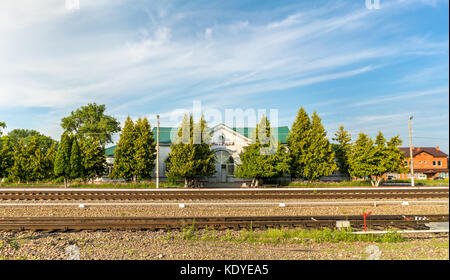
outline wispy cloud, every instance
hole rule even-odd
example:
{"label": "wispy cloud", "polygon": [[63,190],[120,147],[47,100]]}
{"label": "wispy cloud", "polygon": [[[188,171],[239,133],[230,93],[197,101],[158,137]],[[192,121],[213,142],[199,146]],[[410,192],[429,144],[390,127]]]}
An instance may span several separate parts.
{"label": "wispy cloud", "polygon": [[385,95],[376,98],[370,99],[363,101],[350,104],[347,106],[353,107],[357,107],[370,105],[377,104],[383,104],[387,102],[409,99],[419,97],[444,94],[449,95],[449,87],[447,86],[426,90],[409,92],[404,92],[399,94]]}
{"label": "wispy cloud", "polygon": [[[349,118],[357,118],[378,125],[377,114],[366,110],[367,106],[424,97],[440,97],[449,92],[444,79],[437,82],[431,78],[441,71],[442,57],[448,58],[448,34],[435,34],[431,31],[418,31],[407,16],[410,10],[424,7],[435,10],[446,2],[435,1],[430,5],[422,1],[382,1],[382,10],[370,10],[351,1],[333,1],[321,4],[295,1],[266,8],[262,4],[244,1],[240,4],[208,1],[184,3],[168,1],[139,1],[117,0],[81,1],[80,11],[66,12],[63,0],[19,1],[0,1],[0,38],[9,38],[0,42],[0,119],[3,112],[39,108],[58,109],[59,114],[50,117],[58,118],[89,102],[105,103],[112,115],[155,116],[158,111],[169,124],[168,116],[176,109],[189,107],[193,100],[201,100],[205,107],[217,108],[249,106],[254,103],[278,106],[283,113],[296,111],[301,104],[313,108],[321,106],[328,108],[324,113],[334,122],[345,112]],[[427,86],[414,87],[414,81],[429,76]],[[406,114],[406,111],[390,112],[381,111],[380,115]],[[425,57],[437,62],[420,65]],[[39,116],[44,124],[52,125],[56,123]],[[401,65],[406,61],[415,63],[415,67]],[[293,119],[286,115],[280,115],[281,120]],[[364,92],[368,94],[358,96],[353,92]],[[379,77],[377,81],[372,83],[372,77]],[[393,77],[385,73],[396,72]]]}

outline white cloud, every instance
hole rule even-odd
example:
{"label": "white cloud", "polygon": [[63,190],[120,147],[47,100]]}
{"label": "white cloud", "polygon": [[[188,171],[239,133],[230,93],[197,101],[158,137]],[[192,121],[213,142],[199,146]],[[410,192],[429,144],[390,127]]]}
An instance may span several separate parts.
{"label": "white cloud", "polygon": [[204,35],[206,39],[212,38],[211,37],[213,32],[212,28],[207,28],[205,29],[205,33]]}
{"label": "white cloud", "polygon": [[[294,12],[277,21],[257,23],[249,19],[241,18],[214,25],[208,24],[187,28],[185,23],[190,22],[189,13],[181,15],[165,4],[155,12],[145,11],[151,18],[148,25],[138,25],[133,32],[120,29],[120,21],[117,26],[105,27],[105,34],[86,35],[82,33],[65,34],[77,45],[71,47],[72,51],[65,53],[52,48],[52,44],[65,44],[52,40],[51,34],[45,38],[29,36],[33,31],[42,32],[41,27],[33,30],[32,22],[44,22],[61,15],[64,2],[42,1],[42,7],[50,7],[44,14],[15,5],[7,9],[25,9],[24,14],[31,15],[25,24],[20,22],[26,17],[10,18],[13,22],[30,28],[7,42],[0,43],[0,107],[70,107],[91,101],[108,102],[114,99],[115,111],[126,110],[131,106],[158,101],[171,96],[175,103],[193,98],[225,102],[236,102],[232,97],[254,96],[264,92],[303,86],[360,75],[388,63],[381,60],[395,58],[414,51],[437,51],[448,50],[448,44],[430,43],[429,38],[414,37],[414,44],[395,42],[374,45],[372,40],[363,41],[351,39],[363,35],[375,25],[378,14],[363,8],[356,11],[341,9],[339,14],[329,14],[325,8],[313,9],[300,13]],[[96,17],[115,16],[108,13],[102,14],[100,7],[108,7],[110,2],[100,1],[92,18],[86,17],[85,27],[95,23]],[[91,1],[80,1],[80,11],[89,12],[92,7]],[[77,22],[68,22],[66,27],[53,28],[60,31],[77,29]],[[195,19],[201,18],[201,11],[196,11]],[[364,27],[355,31],[354,27]],[[35,46],[43,46],[38,51]]]}
{"label": "white cloud", "polygon": [[11,29],[13,30],[23,28],[32,24],[40,23],[61,15],[65,13],[66,10],[64,1],[58,0],[42,0],[38,1],[32,0],[23,0],[19,1],[15,0],[2,0],[0,3],[0,31]]}
{"label": "white cloud", "polygon": [[370,99],[363,101],[349,104],[350,107],[358,107],[376,104],[380,104],[381,105],[389,102],[396,101],[404,99],[411,99],[411,98],[427,96],[432,95],[444,94],[448,95],[449,91],[448,85],[447,86],[425,90],[408,92],[404,93],[380,96],[376,98]]}

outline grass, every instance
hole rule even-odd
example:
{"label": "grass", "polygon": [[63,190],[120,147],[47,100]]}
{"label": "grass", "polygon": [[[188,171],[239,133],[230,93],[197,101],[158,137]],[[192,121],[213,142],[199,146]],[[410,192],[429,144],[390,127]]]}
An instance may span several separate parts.
{"label": "grass", "polygon": [[[130,188],[134,189],[147,188],[156,188],[156,183],[154,182],[142,182],[140,183],[110,183],[88,184],[72,184],[71,183],[70,188]],[[176,184],[178,185],[171,184],[164,182],[160,182],[159,187],[164,188],[177,188],[184,187],[184,185],[182,184]]]}
{"label": "grass", "polygon": [[190,226],[182,229],[182,236],[184,240],[197,240],[198,236],[197,231],[195,228],[195,222]]}
{"label": "grass", "polygon": [[[331,182],[317,181],[319,182],[299,181],[293,181],[286,186],[291,187],[329,187],[334,186],[338,187],[355,186],[372,186],[370,181],[349,181]],[[449,186],[449,180],[415,180],[415,186]],[[383,183],[410,183],[410,180],[392,180],[388,181],[384,181],[379,184],[383,186]]]}
{"label": "grass", "polygon": [[[359,187],[370,187],[371,183],[368,181],[358,181],[353,181],[328,182],[322,181],[315,182],[303,181],[294,181],[282,186],[286,187]],[[156,182],[150,182],[133,183],[100,183],[92,184],[74,183],[70,184],[69,188],[114,188],[147,189],[156,188]],[[0,187],[24,187],[24,188],[32,186],[53,187],[64,187],[63,184],[55,182],[45,182],[43,183],[0,183]],[[415,180],[415,186],[449,186],[449,180]],[[185,185],[181,183],[176,184],[165,182],[160,182],[160,188],[181,188]],[[392,180],[388,183],[410,183],[410,180]],[[273,187],[276,185],[264,185],[264,187]]]}
{"label": "grass", "polygon": [[2,184],[0,181],[0,187],[21,187],[38,186],[42,186],[63,187],[64,185],[60,183],[50,182],[44,183],[40,182],[26,183],[7,183],[3,182]]}
{"label": "grass", "polygon": [[[93,184],[73,183],[69,185],[69,188],[119,188],[117,189],[124,188],[129,188],[134,189],[141,188],[143,189],[156,188],[156,182],[142,182],[140,183],[99,183]],[[47,187],[60,187],[64,188],[64,185],[59,183],[4,183],[0,183],[0,187],[24,187],[24,188],[33,186],[34,187],[38,186]],[[160,182],[160,188],[178,188],[185,186],[182,184],[171,184],[164,182]]]}
{"label": "grass", "polygon": [[[449,180],[447,179],[443,179],[445,180],[415,180],[415,185],[418,186],[449,186]],[[411,181],[409,180],[393,180],[388,182],[399,183],[411,183]]]}
{"label": "grass", "polygon": [[288,243],[306,243],[313,242],[317,243],[334,242],[355,242],[360,241],[364,242],[391,243],[403,242],[408,240],[395,231],[391,231],[386,234],[371,234],[361,235],[353,234],[351,229],[330,229],[326,228],[318,230],[294,229],[269,229],[260,231],[246,230],[234,233],[228,230],[223,234],[219,234],[215,231],[211,231],[207,229],[202,232],[196,230],[194,224],[182,230],[182,239],[192,241],[229,241],[234,242],[257,243],[285,244]]}
{"label": "grass", "polygon": [[30,238],[12,238],[8,240],[7,239],[7,244],[8,242],[10,246],[17,250],[24,244],[30,241]]}
{"label": "grass", "polygon": [[384,243],[403,242],[404,238],[398,233],[393,231],[382,235],[375,235],[371,234],[365,235],[357,235],[352,233],[351,230],[341,229],[328,229],[326,228],[321,230],[313,230],[295,229],[291,230],[281,229],[269,229],[261,232],[245,231],[241,232],[240,240],[245,242],[256,243],[260,242],[263,243],[271,243],[275,244],[284,243],[302,243],[313,242],[317,243],[332,242],[354,242],[358,241]]}
{"label": "grass", "polygon": [[289,187],[320,187],[341,186],[339,187],[348,186],[371,186],[370,182],[366,181],[349,181],[331,182],[317,181],[319,182],[299,181],[292,181],[286,186]]}

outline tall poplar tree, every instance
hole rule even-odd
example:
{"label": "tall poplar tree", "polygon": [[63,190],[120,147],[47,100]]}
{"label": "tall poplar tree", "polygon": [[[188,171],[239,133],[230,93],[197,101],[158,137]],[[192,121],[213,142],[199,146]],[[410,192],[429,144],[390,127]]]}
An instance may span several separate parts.
{"label": "tall poplar tree", "polygon": [[134,156],[135,151],[134,147],[137,135],[133,120],[128,116],[121,131],[119,141],[116,148],[114,152],[114,166],[112,174],[112,178],[122,178],[130,180],[136,181],[135,174],[136,166],[136,162]]}
{"label": "tall poplar tree", "polygon": [[133,157],[135,162],[134,174],[138,181],[144,178],[150,178],[153,170],[155,166],[156,152],[156,145],[151,128],[150,124],[146,118],[139,118],[135,125],[136,138],[134,148],[134,153]]}
{"label": "tall poplar tree", "polygon": [[302,106],[299,110],[288,136],[287,143],[289,151],[290,163],[290,173],[292,177],[297,178],[306,178],[304,171],[308,163],[308,155],[310,147],[311,139],[311,122],[309,117]]}
{"label": "tall poplar tree", "polygon": [[331,139],[336,142],[337,142],[337,144],[333,144],[333,146],[339,170],[342,174],[349,175],[349,161],[348,157],[351,150],[351,136],[345,129],[344,131],[344,126],[341,125],[339,129],[335,134],[335,137]]}
{"label": "tall poplar tree", "polygon": [[54,170],[55,176],[64,178],[64,184],[66,188],[69,183],[70,176],[71,170],[70,160],[71,154],[71,138],[66,132],[61,136],[61,140],[56,154],[54,166]]}
{"label": "tall poplar tree", "polygon": [[73,137],[72,142],[70,157],[70,173],[69,175],[70,179],[76,179],[82,177],[83,175],[82,157],[80,148],[76,137]]}
{"label": "tall poplar tree", "polygon": [[307,179],[312,181],[316,181],[320,178],[332,174],[337,168],[335,161],[335,155],[332,150],[331,145],[329,141],[326,137],[326,132],[321,123],[320,118],[315,111],[312,116],[311,128],[309,140],[308,151],[306,154],[303,154],[305,165],[302,171],[303,177]]}

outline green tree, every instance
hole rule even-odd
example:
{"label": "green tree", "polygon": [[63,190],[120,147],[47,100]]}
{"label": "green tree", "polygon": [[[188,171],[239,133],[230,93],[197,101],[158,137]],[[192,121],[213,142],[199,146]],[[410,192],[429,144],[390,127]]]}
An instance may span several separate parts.
{"label": "green tree", "polygon": [[298,113],[290,131],[287,141],[288,148],[289,152],[290,164],[290,173],[292,177],[297,178],[306,178],[304,171],[308,164],[308,155],[310,147],[311,139],[311,121],[309,117],[303,107],[301,107]]}
{"label": "green tree", "polygon": [[11,168],[11,174],[13,178],[17,179],[19,183],[30,180],[32,175],[30,171],[31,171],[31,164],[28,152],[23,140],[22,138],[17,145],[14,152],[14,156],[13,158],[14,162]]}
{"label": "green tree", "polygon": [[349,158],[350,167],[349,170],[351,176],[362,178],[367,177],[373,186],[379,186],[383,175],[388,172],[403,172],[406,170],[403,166],[403,156],[401,152],[398,148],[401,144],[401,141],[398,136],[392,138],[387,143],[382,133],[379,132],[374,142],[365,133],[360,133],[359,137],[352,146],[351,152]]}
{"label": "green tree", "polygon": [[36,141],[37,139],[37,145],[39,145],[44,153],[54,144],[57,142],[50,137],[45,135],[44,135],[39,132],[35,130],[23,129],[14,129],[8,133],[8,135],[15,144],[17,145],[21,139],[23,139],[25,145],[28,145],[32,140]]}
{"label": "green tree", "polygon": [[211,151],[211,147],[210,143],[211,141],[210,132],[207,127],[207,124],[203,116],[202,116],[198,123],[193,125],[193,147],[195,150],[195,154],[196,168],[195,173],[197,177],[203,177],[212,175],[216,173],[215,166],[215,160],[213,151]]}
{"label": "green tree", "polygon": [[358,178],[362,178],[370,175],[373,171],[372,161],[375,155],[373,147],[373,142],[368,135],[364,133],[360,133],[358,138],[352,145],[351,152],[349,156],[349,171],[350,175]]}
{"label": "green tree", "polygon": [[2,134],[2,129],[6,128],[6,123],[5,122],[1,122],[0,120],[0,137]]}
{"label": "green tree", "polygon": [[333,144],[333,148],[336,156],[337,162],[338,167],[340,172],[344,174],[349,175],[349,161],[348,157],[351,150],[351,136],[345,129],[344,131],[344,126],[341,125],[339,129],[335,134],[335,137],[331,139],[336,142],[337,142],[337,144]]}
{"label": "green tree", "polygon": [[70,179],[74,179],[79,178],[83,176],[83,172],[82,157],[80,148],[77,140],[76,137],[73,137],[72,142],[70,157],[70,173],[69,175]]}
{"label": "green tree", "polygon": [[133,165],[135,166],[134,172],[134,176],[139,180],[146,178],[150,178],[153,170],[155,166],[156,152],[156,145],[150,125],[147,118],[139,118],[135,124],[135,128],[136,138],[134,148],[134,153],[133,157],[135,162]]}
{"label": "green tree", "polygon": [[103,146],[108,143],[112,143],[112,135],[120,131],[120,126],[118,121],[111,116],[104,114],[106,109],[106,105],[98,105],[95,103],[91,103],[86,106],[83,106],[75,111],[72,111],[70,116],[63,118],[61,125],[66,132],[72,133],[80,138],[85,139],[90,138],[90,140],[94,141],[98,140],[101,144]]}
{"label": "green tree", "polygon": [[29,165],[29,180],[34,181],[40,181],[46,179],[46,173],[45,154],[42,150],[39,144],[39,140],[37,136],[32,136],[30,142],[26,147],[27,154]]}
{"label": "green tree", "polygon": [[131,179],[136,182],[135,174],[136,166],[136,162],[134,157],[135,151],[134,147],[137,135],[134,123],[130,117],[128,116],[121,131],[119,141],[116,148],[114,152],[114,165],[112,174],[112,178],[118,178]]}
{"label": "green tree", "polygon": [[333,173],[337,168],[335,161],[335,156],[330,143],[326,136],[326,132],[323,127],[320,117],[314,111],[311,120],[304,109],[301,107],[289,133],[288,142],[289,155],[290,159],[291,176],[295,178],[303,178],[311,181],[315,181],[324,176],[327,176]]}
{"label": "green tree", "polygon": [[385,158],[386,172],[401,173],[405,173],[409,171],[409,168],[405,167],[404,164],[404,155],[402,151],[401,152],[399,148],[402,144],[402,140],[401,140],[399,135],[396,136],[391,138],[386,144],[385,151],[386,149]]}
{"label": "green tree", "polygon": [[20,181],[39,181],[53,177],[53,165],[54,155],[52,159],[50,156],[54,152],[57,142],[51,138],[42,134],[35,130],[21,129],[15,129],[10,131],[7,136],[4,136],[0,142],[0,177],[4,177],[10,175]]}
{"label": "green tree", "polygon": [[302,171],[303,177],[312,181],[316,181],[320,178],[332,174],[337,168],[335,161],[335,155],[326,136],[326,132],[321,123],[320,118],[315,111],[312,116],[311,128],[307,153],[303,154],[303,161],[305,164]]}
{"label": "green tree", "polygon": [[55,178],[54,169],[54,164],[58,147],[57,143],[54,143],[47,151],[46,150],[44,163],[45,167],[45,178],[48,179],[53,179]]}
{"label": "green tree", "polygon": [[173,179],[180,178],[184,178],[185,186],[191,186],[200,177],[212,175],[215,173],[215,166],[214,155],[211,151],[209,133],[206,122],[202,116],[201,120],[196,124],[195,124],[192,116],[185,115],[183,120],[178,130],[177,137],[171,145],[171,151],[168,159],[166,162],[166,173],[169,178]]}
{"label": "green tree", "polygon": [[15,151],[14,145],[10,137],[6,136],[4,136],[0,138],[0,178],[4,178],[9,176],[10,174],[11,169],[14,163],[14,149]]}
{"label": "green tree", "polygon": [[104,155],[105,153],[105,148],[101,146],[99,141],[92,141],[88,140],[86,141],[80,140],[80,147],[82,154],[83,175],[83,179],[86,181],[99,177],[103,176],[105,172],[106,160]]}
{"label": "green tree", "polygon": [[71,154],[71,148],[72,144],[71,141],[71,137],[67,133],[63,133],[56,155],[54,165],[54,170],[55,176],[64,178],[64,184],[66,188],[69,183],[70,176],[71,170],[70,160]]}
{"label": "green tree", "polygon": [[239,178],[246,178],[252,180],[251,186],[256,186],[259,182],[260,177],[262,164],[260,161],[260,150],[257,144],[250,144],[244,148],[240,154],[240,158],[241,164],[237,165],[235,170],[234,175]]}
{"label": "green tree", "polygon": [[252,179],[251,186],[258,186],[261,179],[266,179],[279,177],[283,175],[289,173],[289,158],[285,148],[274,138],[273,130],[271,129],[269,121],[265,115],[261,120],[250,137],[253,142],[244,148],[240,155],[241,164],[236,166],[235,177]]}

